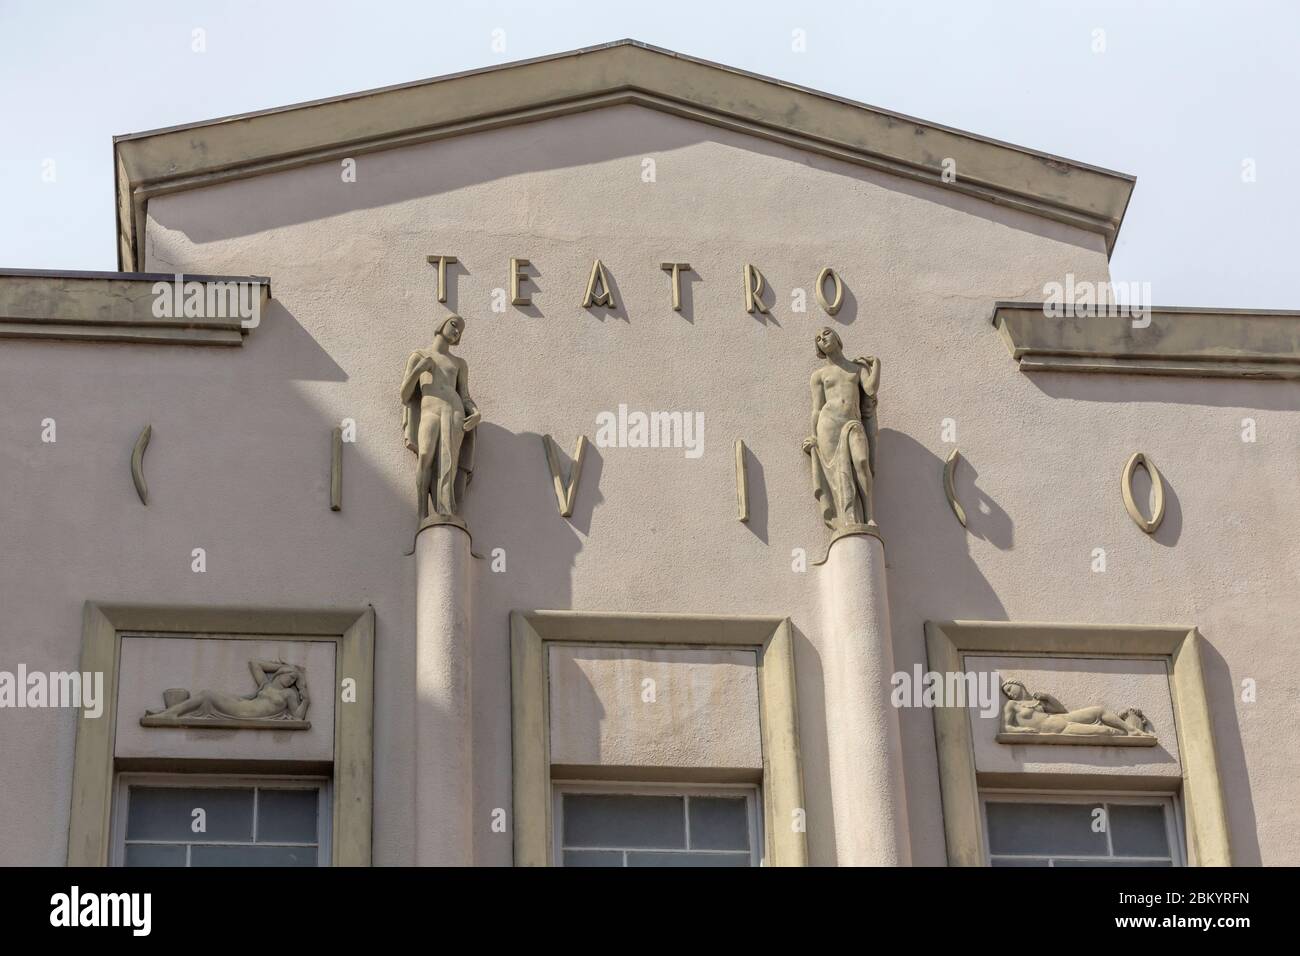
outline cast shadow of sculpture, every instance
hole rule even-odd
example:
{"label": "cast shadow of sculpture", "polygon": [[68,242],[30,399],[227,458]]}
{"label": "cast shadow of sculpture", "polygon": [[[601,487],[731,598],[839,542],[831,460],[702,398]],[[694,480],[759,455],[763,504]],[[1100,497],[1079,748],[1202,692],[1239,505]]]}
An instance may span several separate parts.
{"label": "cast shadow of sculpture", "polygon": [[1012,550],[1014,543],[1014,528],[1009,515],[976,483],[980,472],[962,455],[954,474],[954,483],[957,499],[964,509],[967,518],[966,531],[975,537],[989,542],[1000,550]]}
{"label": "cast shadow of sculpture", "polygon": [[[944,461],[908,434],[882,427],[878,434],[880,462],[875,498],[888,561],[890,603],[897,647],[901,637],[907,645],[917,644],[923,620],[961,619],[1006,620],[1006,610],[970,554],[969,531],[961,526],[947,503],[943,488]],[[975,497],[985,508],[967,507],[968,522],[977,525],[980,536],[1003,549],[1012,548],[1014,530],[1011,518],[986,492]],[[924,651],[917,645],[918,654],[909,655],[909,660],[923,658]],[[931,586],[936,579],[945,582],[941,590]],[[959,495],[971,486],[958,482]]]}

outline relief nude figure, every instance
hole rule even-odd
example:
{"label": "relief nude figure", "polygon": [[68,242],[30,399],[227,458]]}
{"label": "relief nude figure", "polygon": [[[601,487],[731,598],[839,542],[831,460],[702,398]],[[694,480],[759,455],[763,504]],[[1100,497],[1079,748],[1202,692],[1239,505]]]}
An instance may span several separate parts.
{"label": "relief nude figure", "polygon": [[[1007,680],[1002,683],[1002,691],[1007,700],[1003,708],[999,740],[1003,742],[1033,742],[1033,736],[1048,735],[1062,737],[1149,738],[1151,744],[1155,742],[1150,723],[1140,709],[1129,708],[1117,714],[1101,706],[1089,706],[1068,711],[1052,694],[1031,691],[1019,680]],[[1025,740],[1009,741],[1003,738],[1021,734]]]}
{"label": "relief nude figure", "polygon": [[186,689],[169,689],[164,694],[165,709],[148,710],[139,722],[146,727],[212,727],[216,728],[269,727],[273,729],[309,729],[310,725],[305,719],[310,703],[305,669],[298,665],[255,659],[248,664],[258,689],[251,694],[242,695],[216,690],[202,690],[192,694]]}
{"label": "relief nude figure", "polygon": [[406,447],[417,455],[416,489],[418,518],[422,525],[430,515],[430,502],[435,515],[450,518],[458,516],[465,489],[472,477],[474,449],[474,430],[482,417],[469,393],[467,362],[450,353],[450,347],[460,343],[465,321],[454,314],[442,323],[430,348],[415,351],[409,358],[399,395],[404,406],[403,425]]}
{"label": "relief nude figure", "polygon": [[811,376],[812,409],[811,435],[802,442],[802,450],[810,455],[814,495],[820,504],[823,520],[828,527],[837,532],[862,528],[875,528],[871,500],[875,469],[877,394],[880,382],[881,364],[879,359],[870,356],[849,360],[844,356],[842,342],[834,329],[822,328],[815,338],[816,352],[826,363]]}

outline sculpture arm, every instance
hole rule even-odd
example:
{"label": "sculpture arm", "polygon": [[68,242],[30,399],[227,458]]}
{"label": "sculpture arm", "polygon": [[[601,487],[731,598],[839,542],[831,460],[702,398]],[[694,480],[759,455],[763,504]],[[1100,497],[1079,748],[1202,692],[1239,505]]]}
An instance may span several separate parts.
{"label": "sculpture arm", "polygon": [[826,402],[824,385],[819,374],[815,372],[810,381],[810,385],[812,401],[812,406],[809,437],[804,440],[802,447],[805,453],[810,453],[816,443],[817,427],[819,415]]}
{"label": "sculpture arm", "polygon": [[420,377],[428,362],[427,358],[416,352],[409,358],[406,370],[400,390],[400,397],[403,404],[411,401],[418,386]]}
{"label": "sculpture arm", "polygon": [[877,425],[875,412],[881,372],[881,362],[877,357],[865,356],[854,360],[866,368],[866,372],[860,376],[860,387],[865,396],[865,402],[863,418],[868,445],[868,466],[872,476],[876,474]]}
{"label": "sculpture arm", "polygon": [[291,708],[291,713],[294,718],[298,720],[304,720],[310,703],[310,699],[305,677],[305,673],[300,669],[298,669],[296,687],[298,692],[299,702],[297,705]]}
{"label": "sculpture arm", "polygon": [[1031,695],[1043,705],[1043,712],[1051,714],[1064,714],[1068,713],[1067,709],[1051,694],[1044,692],[1036,692]]}
{"label": "sculpture arm", "polygon": [[861,388],[870,399],[875,400],[880,385],[881,363],[878,358],[870,356],[864,356],[854,359],[856,363],[865,366],[867,372],[861,379]]}
{"label": "sculpture arm", "polygon": [[456,386],[457,392],[460,397],[466,413],[464,425],[464,430],[469,431],[476,427],[481,420],[481,414],[469,393],[468,386],[468,365],[461,359],[458,363],[458,372]]}
{"label": "sculpture arm", "polygon": [[254,659],[249,662],[249,667],[255,683],[259,689],[264,685],[271,675],[283,665],[281,662],[276,662]]}

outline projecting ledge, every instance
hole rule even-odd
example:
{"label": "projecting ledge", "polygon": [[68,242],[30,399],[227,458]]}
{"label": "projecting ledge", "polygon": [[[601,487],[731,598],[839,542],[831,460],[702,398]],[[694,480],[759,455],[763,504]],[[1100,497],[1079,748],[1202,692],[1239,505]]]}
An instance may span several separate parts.
{"label": "projecting ledge", "polygon": [[1142,307],[1141,311],[1082,309],[1062,314],[1064,307],[1050,303],[996,302],[992,321],[1023,372],[1049,371],[1300,380],[1300,311]]}
{"label": "projecting ledge", "polygon": [[142,273],[24,270],[0,270],[0,338],[180,345],[240,346],[248,332],[259,324],[271,297],[270,280],[264,277]]}

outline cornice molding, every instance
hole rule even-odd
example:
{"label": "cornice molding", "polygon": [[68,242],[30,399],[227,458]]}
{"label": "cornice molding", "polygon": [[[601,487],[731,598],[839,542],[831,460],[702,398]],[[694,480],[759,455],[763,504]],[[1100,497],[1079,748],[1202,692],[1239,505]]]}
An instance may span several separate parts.
{"label": "cornice molding", "polygon": [[1300,311],[1146,307],[1142,315],[1098,313],[1096,309],[1080,314],[1055,317],[1044,303],[996,302],[992,320],[1022,371],[1082,372],[1260,379],[1300,379]]}
{"label": "cornice molding", "polygon": [[[216,346],[239,346],[264,313],[271,294],[270,280],[264,277],[142,273],[17,270],[0,270],[0,338]],[[255,318],[243,320],[236,310],[224,308],[233,287],[255,309]],[[177,306],[192,292],[200,294],[204,306],[198,315]],[[166,283],[172,301],[159,306],[158,283]],[[172,291],[180,280],[180,300]],[[208,309],[209,302],[222,307]]]}
{"label": "cornice molding", "polygon": [[[148,201],[155,196],[351,156],[629,102],[940,186],[1101,234],[1112,247],[1135,181],[1134,177],[1023,148],[628,40],[601,46],[350,95],[114,138],[120,267],[138,268]],[[956,181],[944,182],[944,159],[956,160]]]}

